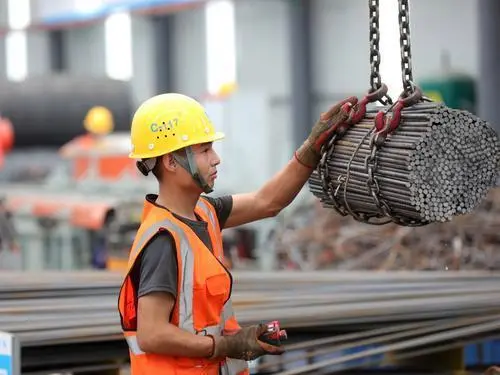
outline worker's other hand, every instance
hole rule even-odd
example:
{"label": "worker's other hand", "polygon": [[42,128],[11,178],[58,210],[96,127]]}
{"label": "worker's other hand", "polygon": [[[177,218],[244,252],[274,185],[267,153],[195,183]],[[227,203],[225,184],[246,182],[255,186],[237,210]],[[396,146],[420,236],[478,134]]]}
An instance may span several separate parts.
{"label": "worker's other hand", "polygon": [[354,96],[346,99],[335,104],[326,112],[322,113],[318,121],[313,127],[309,136],[294,154],[300,163],[311,168],[315,168],[319,162],[321,157],[321,147],[331,138],[335,125],[339,124],[347,120],[351,107],[357,103],[358,99]]}
{"label": "worker's other hand", "polygon": [[258,340],[259,336],[267,331],[267,326],[264,324],[260,324],[242,328],[241,330],[231,335],[214,337],[214,350],[211,358],[213,359],[226,357],[243,360],[252,360],[267,354],[278,355],[284,353],[285,350],[283,346],[274,346]]}

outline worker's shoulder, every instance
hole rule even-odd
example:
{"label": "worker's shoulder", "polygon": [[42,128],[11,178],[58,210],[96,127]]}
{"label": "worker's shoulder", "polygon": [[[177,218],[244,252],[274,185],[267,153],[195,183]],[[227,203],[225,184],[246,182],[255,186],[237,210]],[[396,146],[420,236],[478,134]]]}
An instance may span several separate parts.
{"label": "worker's shoulder", "polygon": [[142,268],[158,268],[160,265],[165,263],[165,260],[169,261],[172,257],[175,257],[175,243],[173,238],[171,234],[167,231],[160,231],[151,237],[151,238],[144,246],[141,256]]}
{"label": "worker's shoulder", "polygon": [[232,210],[233,204],[233,195],[224,195],[217,197],[211,197],[204,195],[202,197],[206,199],[214,208],[221,228],[223,228]]}
{"label": "worker's shoulder", "polygon": [[216,211],[218,211],[222,209],[232,209],[233,199],[232,195],[224,195],[216,197],[206,196],[208,195],[202,195],[202,197],[206,200],[214,207]]}
{"label": "worker's shoulder", "polygon": [[152,248],[155,249],[164,249],[172,246],[174,240],[171,234],[168,230],[160,230],[154,234],[144,246],[144,250]]}

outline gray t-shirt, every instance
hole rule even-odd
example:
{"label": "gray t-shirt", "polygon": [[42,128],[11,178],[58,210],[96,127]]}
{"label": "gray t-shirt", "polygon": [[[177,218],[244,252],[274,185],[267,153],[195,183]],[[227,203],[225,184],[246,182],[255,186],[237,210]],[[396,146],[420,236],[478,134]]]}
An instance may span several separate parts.
{"label": "gray t-shirt", "polygon": [[[155,235],[146,246],[143,250],[132,271],[131,276],[136,288],[138,298],[153,292],[166,292],[172,294],[175,298],[177,295],[177,260],[174,240],[169,232],[165,231]],[[216,198],[204,197],[214,206],[221,229],[224,228],[225,223],[232,209],[232,196],[229,195]],[[206,246],[213,252],[208,230],[208,224],[202,220],[198,221],[194,221],[174,214],[174,216],[189,226]],[[152,196],[148,196],[147,199],[154,203]]]}

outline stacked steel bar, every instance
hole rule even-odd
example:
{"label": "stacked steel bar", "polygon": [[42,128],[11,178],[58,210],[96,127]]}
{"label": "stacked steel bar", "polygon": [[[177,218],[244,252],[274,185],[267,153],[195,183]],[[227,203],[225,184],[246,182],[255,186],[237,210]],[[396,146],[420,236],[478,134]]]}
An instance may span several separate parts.
{"label": "stacked steel bar", "polygon": [[[278,319],[287,329],[325,329],[337,331],[359,330],[365,324],[372,326],[390,326],[404,322],[438,321],[442,319],[478,317],[500,314],[500,274],[481,272],[374,273],[370,272],[339,272],[334,274],[327,272],[296,273],[292,272],[235,272],[233,294],[235,310],[241,324],[246,325],[262,321]],[[36,346],[63,343],[120,339],[120,328],[117,310],[117,296],[122,276],[105,273],[78,274],[74,273],[33,274],[5,272],[0,275],[0,330],[16,333],[24,346]]]}
{"label": "stacked steel bar", "polygon": [[[466,111],[454,110],[437,103],[421,103],[403,110],[400,125],[386,140],[379,149],[375,149],[370,142],[373,133],[375,116],[383,107],[370,108],[362,121],[349,129],[345,135],[325,150],[326,160],[312,175],[309,182],[312,193],[319,198],[325,207],[339,206],[348,213],[387,216],[383,210],[384,202],[390,209],[390,213],[400,218],[417,223],[444,222],[451,220],[455,215],[465,214],[474,210],[484,198],[491,187],[495,186],[500,170],[500,140],[494,129],[487,123]],[[369,185],[371,168],[374,181]],[[370,155],[376,157],[370,161]]]}

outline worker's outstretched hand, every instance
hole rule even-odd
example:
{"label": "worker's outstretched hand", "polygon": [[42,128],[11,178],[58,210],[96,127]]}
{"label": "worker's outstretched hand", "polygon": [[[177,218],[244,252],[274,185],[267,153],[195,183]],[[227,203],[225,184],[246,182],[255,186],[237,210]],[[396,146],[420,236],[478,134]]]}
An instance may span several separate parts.
{"label": "worker's outstretched hand", "polygon": [[295,152],[295,156],[300,163],[311,168],[315,168],[317,165],[321,157],[321,148],[330,138],[334,130],[335,125],[346,121],[349,115],[350,109],[353,106],[357,103],[358,99],[354,96],[346,99],[335,104],[326,112],[322,113],[318,121],[313,127],[309,136],[299,149]]}
{"label": "worker's outstretched hand", "polygon": [[218,336],[214,337],[214,351],[211,357],[212,359],[229,357],[230,358],[245,360],[250,361],[266,354],[278,355],[283,353],[285,351],[283,346],[274,346],[258,340],[258,337],[267,331],[267,326],[264,324],[260,324],[242,328],[237,332],[231,335],[225,336]]}

